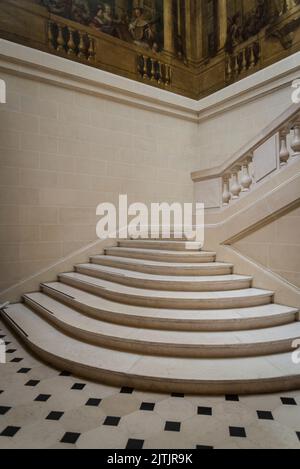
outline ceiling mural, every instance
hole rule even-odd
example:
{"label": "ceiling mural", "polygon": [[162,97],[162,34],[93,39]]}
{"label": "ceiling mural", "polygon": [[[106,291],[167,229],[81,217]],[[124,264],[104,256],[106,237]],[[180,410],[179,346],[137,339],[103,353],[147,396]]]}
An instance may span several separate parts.
{"label": "ceiling mural", "polygon": [[51,13],[67,18],[109,35],[156,52],[162,49],[163,45],[163,0],[146,0],[142,1],[132,0],[106,0],[102,2],[98,0],[41,0],[42,5],[47,7]]}
{"label": "ceiling mural", "polygon": [[1,0],[0,35],[7,40],[15,42],[113,73],[195,99],[206,96],[295,53],[300,50],[300,0]]}

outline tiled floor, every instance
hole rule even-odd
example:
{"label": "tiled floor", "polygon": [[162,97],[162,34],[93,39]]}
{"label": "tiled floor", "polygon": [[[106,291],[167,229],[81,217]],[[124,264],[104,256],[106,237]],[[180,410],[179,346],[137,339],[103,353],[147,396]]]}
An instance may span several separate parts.
{"label": "tiled floor", "polygon": [[0,366],[0,448],[109,448],[113,449],[134,448],[154,449],[165,448],[176,449],[245,448],[300,448],[300,391],[260,396],[234,396],[208,397],[177,394],[157,394],[138,391],[125,387],[121,389],[90,382],[57,370],[44,364],[30,354],[15,338],[4,324],[0,322],[0,334],[7,343],[7,364]]}

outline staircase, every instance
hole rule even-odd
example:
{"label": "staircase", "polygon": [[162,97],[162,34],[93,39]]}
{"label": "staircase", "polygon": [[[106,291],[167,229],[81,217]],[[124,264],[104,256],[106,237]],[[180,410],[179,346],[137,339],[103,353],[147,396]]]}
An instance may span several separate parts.
{"label": "staircase", "polygon": [[202,251],[198,242],[159,239],[155,240],[120,240],[117,247],[107,248],[105,254],[92,257],[90,263],[75,265],[74,272],[59,274],[58,281],[41,284],[39,292],[24,294],[22,303],[8,305],[1,313],[3,317],[32,350],[47,362],[78,375],[119,386],[126,386],[155,391],[206,394],[260,393],[295,389],[300,387],[299,365],[293,364],[291,354],[293,341],[300,337],[300,324],[297,320],[298,310],[273,303],[274,292],[251,287],[252,277],[233,274],[233,265],[216,261],[216,253]]}

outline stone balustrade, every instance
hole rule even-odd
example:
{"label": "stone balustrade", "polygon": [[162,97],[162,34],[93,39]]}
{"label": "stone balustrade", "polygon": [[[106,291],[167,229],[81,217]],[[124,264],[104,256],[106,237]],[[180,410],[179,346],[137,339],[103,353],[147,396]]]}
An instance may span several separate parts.
{"label": "stone balustrade", "polygon": [[51,20],[48,23],[48,44],[51,49],[64,54],[91,62],[94,61],[96,52],[95,49],[96,42],[92,35],[61,22],[57,21]]}
{"label": "stone balustrade", "polygon": [[143,80],[148,81],[155,82],[159,85],[168,86],[171,84],[172,73],[172,69],[170,65],[161,61],[157,58],[152,57],[147,55],[143,55],[139,54],[137,62],[137,67],[139,75]]}
{"label": "stone balustrade", "polygon": [[[255,148],[251,149],[222,173],[222,202],[223,206],[228,206],[232,201],[240,198],[244,192],[248,192],[255,186],[256,182],[254,178],[255,171],[256,171],[254,159],[254,151],[260,148],[257,144]],[[278,148],[278,170],[285,166],[291,161],[300,155],[300,113],[296,116],[286,122],[278,129],[274,135],[268,137],[273,138],[275,134],[277,137],[276,141]],[[265,138],[262,144],[266,142]]]}
{"label": "stone balustrade", "polygon": [[240,79],[240,76],[252,72],[255,67],[259,65],[261,50],[259,39],[253,40],[253,38],[249,41],[241,44],[237,46],[231,54],[227,54],[225,64],[226,82],[232,82]]}

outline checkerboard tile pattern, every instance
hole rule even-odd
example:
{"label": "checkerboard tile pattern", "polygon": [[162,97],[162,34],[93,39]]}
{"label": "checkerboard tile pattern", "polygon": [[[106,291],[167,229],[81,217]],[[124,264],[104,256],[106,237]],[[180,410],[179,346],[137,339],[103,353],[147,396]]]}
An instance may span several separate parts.
{"label": "checkerboard tile pattern", "polygon": [[10,342],[7,363],[0,365],[0,448],[69,448],[158,449],[180,448],[192,449],[247,448],[300,449],[300,391],[276,394],[255,396],[245,396],[229,395],[216,397],[208,396],[191,396],[177,393],[161,394],[139,391],[129,387],[116,388],[93,382],[72,376],[68,371],[57,370],[43,363],[24,348],[2,322],[0,322],[0,334]]}

